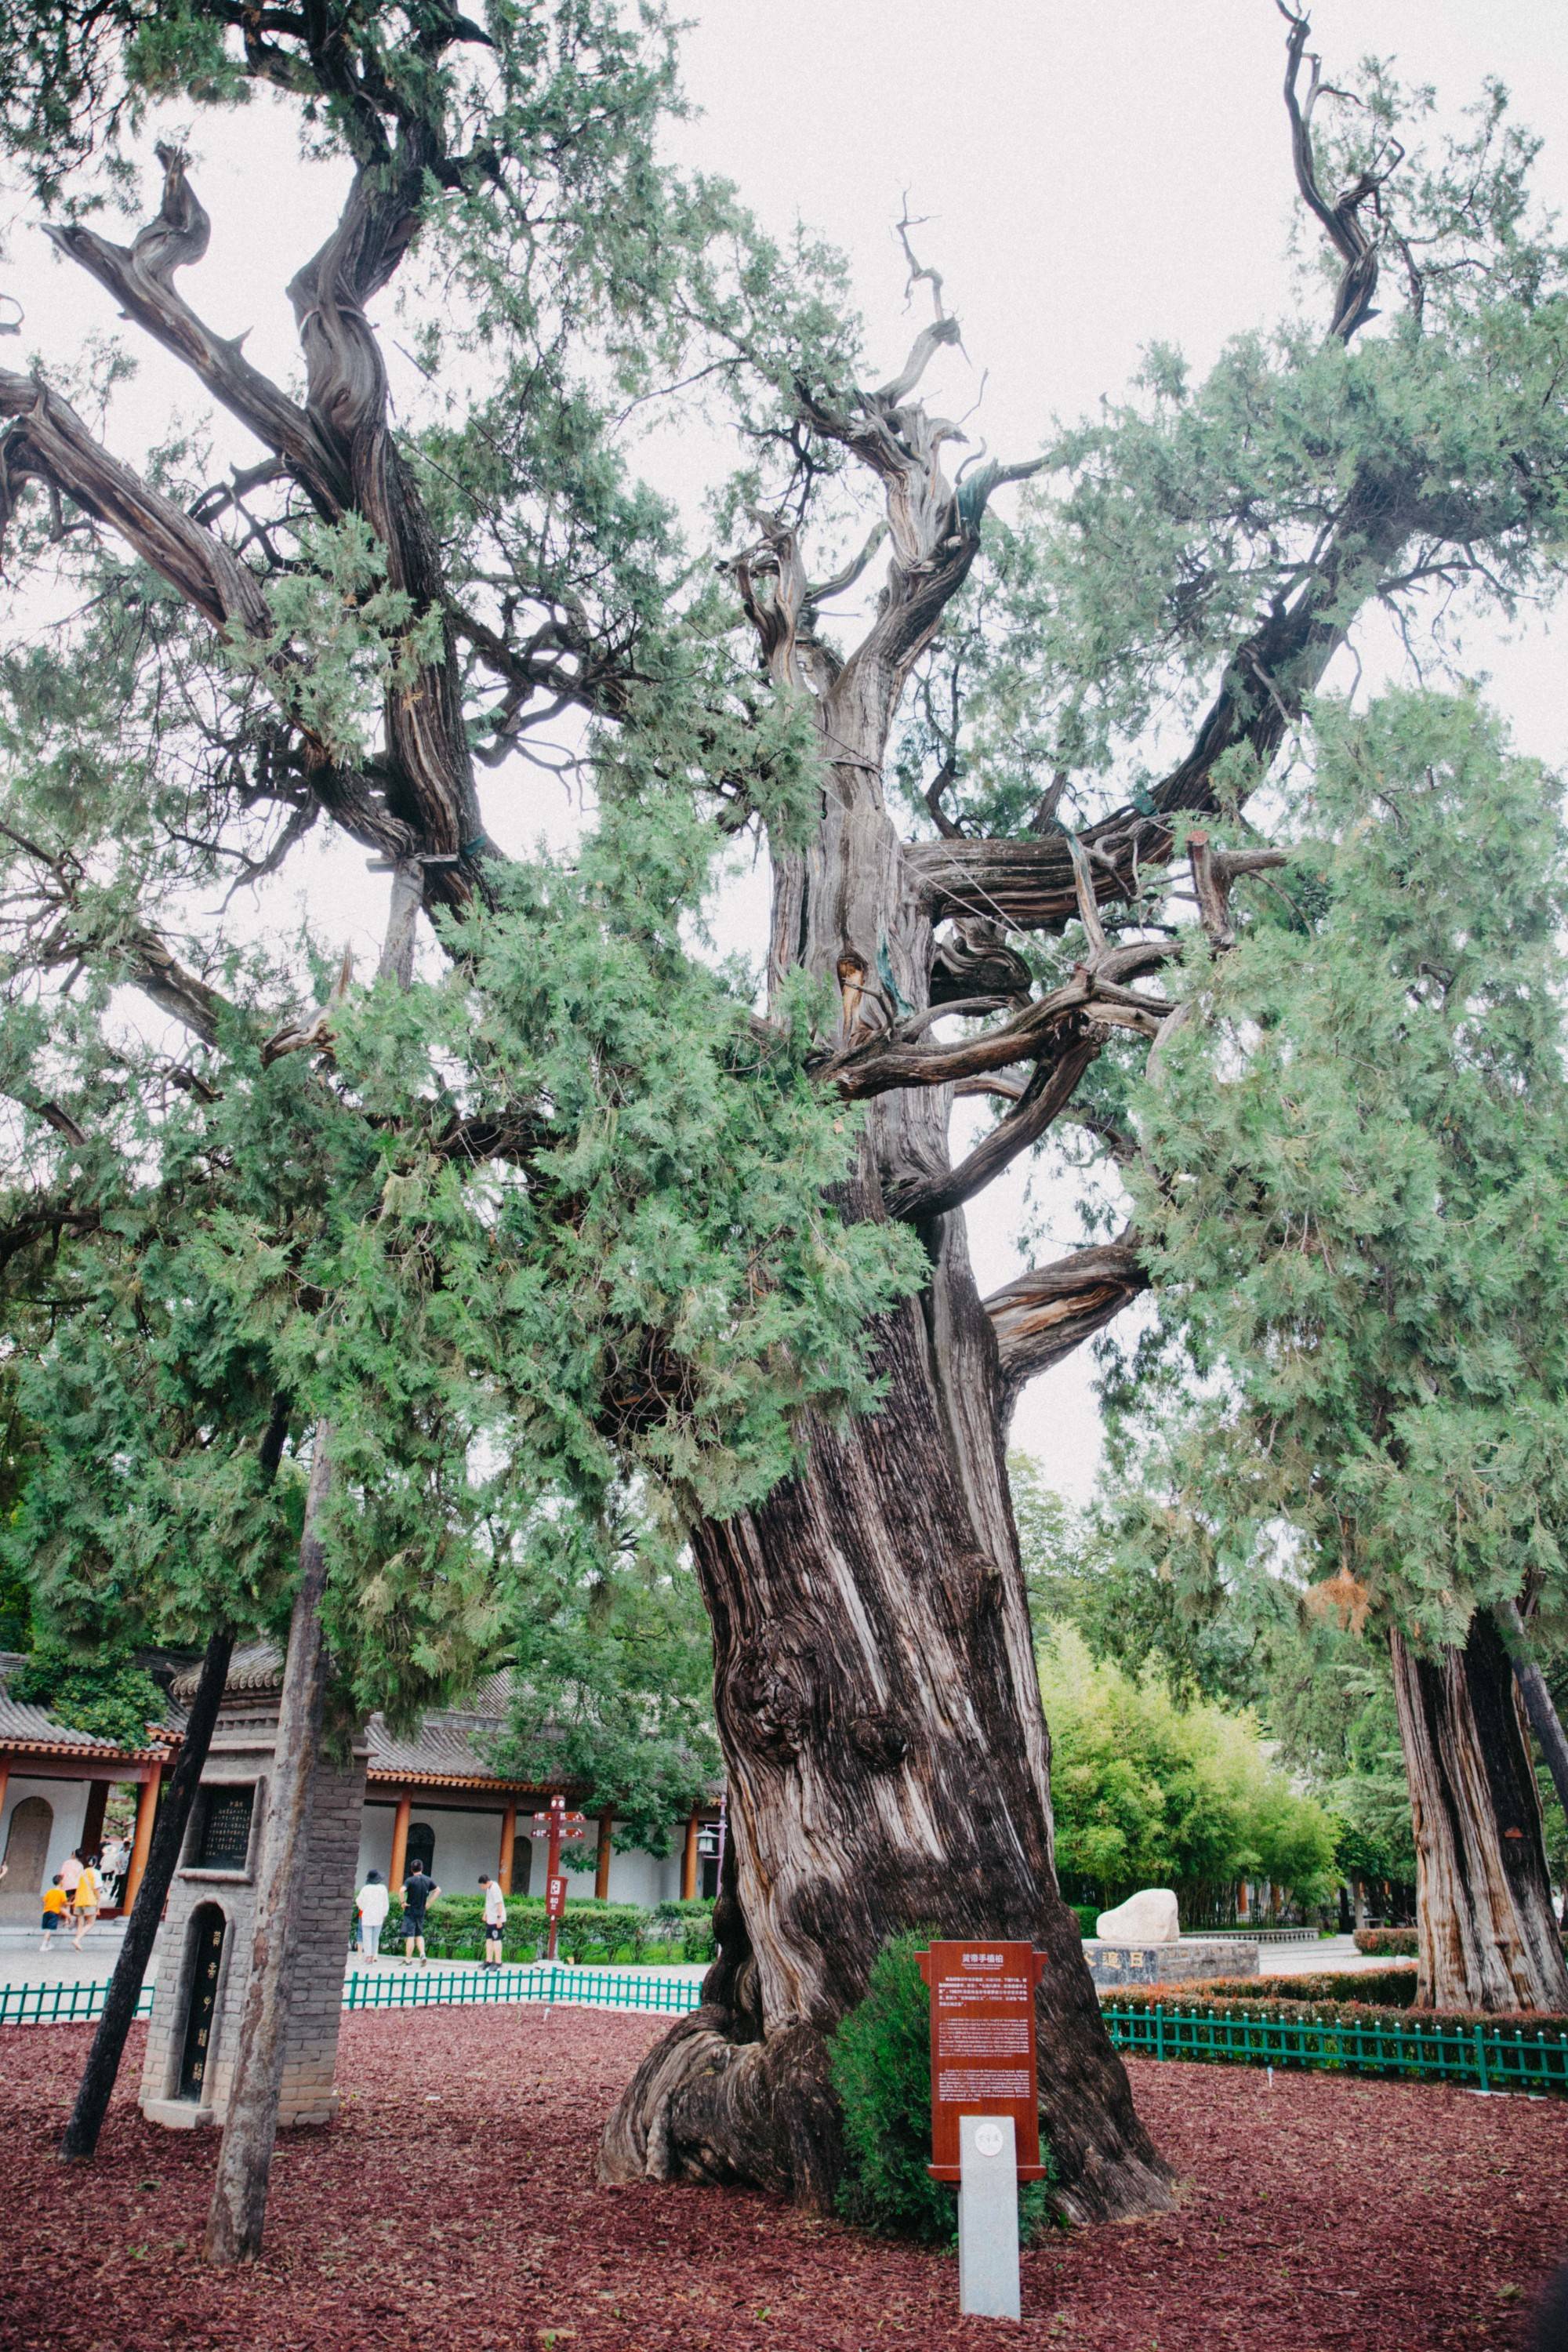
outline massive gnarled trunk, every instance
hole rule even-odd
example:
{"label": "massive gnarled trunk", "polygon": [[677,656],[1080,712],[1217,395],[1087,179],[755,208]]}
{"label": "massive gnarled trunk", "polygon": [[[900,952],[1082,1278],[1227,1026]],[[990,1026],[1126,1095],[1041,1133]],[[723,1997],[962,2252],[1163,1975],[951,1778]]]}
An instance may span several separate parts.
{"label": "massive gnarled trunk", "polygon": [[695,1551],[715,1632],[717,1706],[730,1775],[732,1875],[719,1918],[721,1947],[700,2011],[654,2053],[621,2104],[604,2143],[604,2175],[751,2180],[821,2208],[829,2205],[840,2168],[839,2125],[827,2080],[826,2036],[864,1991],[868,1969],[888,1935],[907,1927],[1029,1939],[1050,1955],[1039,1994],[1042,2105],[1064,2212],[1079,2221],[1149,2210],[1168,2201],[1170,2177],[1136,2117],[1121,2063],[1107,2042],[1076,1921],[1058,1895],[1053,1869],[1047,1748],[1022,1583],[1004,1489],[994,1350],[954,1219],[931,1235],[936,1257],[930,1296],[891,1319],[880,1339],[889,1402],[875,1422],[847,1433],[816,1432],[809,1466],[758,1510],[700,1529]]}
{"label": "massive gnarled trunk", "polygon": [[1489,1612],[1479,1611],[1462,1650],[1450,1648],[1430,1660],[1418,1656],[1395,1631],[1391,1642],[1401,1734],[1412,1804],[1417,1864],[1420,2005],[1471,2011],[1568,2010],[1568,1976],[1551,1898],[1539,1799],[1508,1652]]}

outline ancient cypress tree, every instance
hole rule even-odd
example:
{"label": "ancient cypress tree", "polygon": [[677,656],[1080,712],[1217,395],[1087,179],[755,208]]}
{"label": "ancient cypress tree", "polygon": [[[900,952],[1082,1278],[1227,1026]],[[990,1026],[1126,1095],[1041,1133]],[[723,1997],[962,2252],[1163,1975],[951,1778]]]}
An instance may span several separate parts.
{"label": "ancient cypress tree", "polygon": [[[1455,2010],[1564,2009],[1568,1999],[1532,1767],[1508,1645],[1531,1665],[1519,1603],[1554,1635],[1563,1624],[1568,1250],[1556,1172],[1568,1144],[1563,1056],[1563,916],[1568,862],[1559,780],[1512,752],[1497,723],[1468,698],[1388,693],[1360,713],[1323,704],[1313,751],[1283,790],[1279,832],[1295,839],[1289,872],[1232,912],[1224,955],[1194,954],[1183,1020],[1133,1103],[1143,1154],[1134,1179],[1163,1328],[1195,1382],[1156,1380],[1151,1334],[1122,1430],[1142,1438],[1123,1539],[1174,1594],[1237,1618],[1300,1605],[1389,1650],[1414,1827],[1423,2001]],[[1555,1717],[1541,1685],[1545,1754]]]}
{"label": "ancient cypress tree", "polygon": [[[1163,354],[1132,404],[1012,466],[973,453],[921,394],[959,342],[939,279],[910,259],[931,317],[890,379],[863,368],[821,257],[771,253],[722,190],[683,188],[657,168],[651,142],[670,82],[661,41],[585,7],[497,7],[481,26],[433,0],[356,9],[50,3],[5,37],[5,121],[62,247],[256,439],[256,462],[210,482],[184,446],[126,467],[55,385],[0,374],[11,550],[89,572],[95,598],[68,679],[14,662],[14,755],[37,806],[62,797],[39,713],[71,739],[69,822],[25,835],[32,970],[132,983],[305,1122],[331,1121],[354,1178],[328,1191],[331,1281],[289,1288],[292,1313],[342,1305],[389,1392],[384,1276],[394,1258],[444,1340],[442,1412],[479,1391],[507,1400],[518,1476],[604,1493],[617,1462],[662,1477],[685,1511],[715,1635],[718,1719],[732,1790],[731,1870],[705,2005],[649,2059],[606,2135],[607,2173],[752,2179],[826,2202],[840,2159],[824,2046],[889,1934],[917,1921],[1030,1937],[1045,1947],[1043,2108],[1066,2211],[1087,2217],[1145,2210],[1170,2192],[1133,2110],[1052,1873],[1047,1752],[1002,1456],[1011,1400],[1146,1285],[1134,1238],[1105,1242],[980,1298],[964,1249],[963,1204],[1065,1116],[1116,1150],[1125,1056],[1173,1013],[1150,979],[1179,953],[1157,887],[1194,812],[1235,827],[1227,873],[1267,861],[1239,819],[1369,599],[1404,610],[1434,577],[1516,593],[1555,561],[1563,471],[1562,261],[1523,218],[1526,152],[1499,110],[1415,169],[1393,139],[1400,96],[1380,77],[1331,151],[1294,19],[1286,91],[1299,188],[1332,256],[1325,319],[1236,345],[1198,389]],[[228,104],[260,84],[284,93],[349,177],[339,221],[290,285],[305,379],[297,397],[205,323],[174,282],[209,236],[183,152],[167,145],[161,213],[126,247],[76,216],[156,99]],[[270,873],[322,815],[390,865],[409,926],[424,908],[456,960],[447,982],[295,1008],[247,1045],[232,940],[182,953],[181,880]],[[753,518],[721,593],[692,585],[666,519],[617,463],[615,421],[628,401],[693,373],[721,391],[752,449],[731,513]],[[564,708],[589,721],[605,835],[598,869],[541,872],[503,859],[483,821],[476,761],[506,771]],[[765,1017],[681,961],[679,920],[706,886],[716,829],[763,832],[775,877]],[[457,399],[395,428],[374,306],[397,279],[423,300],[417,365]],[[16,1210],[18,1236],[88,1231],[96,1208],[63,1166],[47,1198]],[[371,1565],[345,1515],[375,1503],[396,1450],[363,1404],[363,1456],[336,1540]],[[692,1034],[706,1053],[700,1151],[670,1147],[668,1069],[692,1088]],[[948,1140],[955,1088],[997,1103],[996,1125],[954,1163]],[[520,1257],[501,1277],[484,1189],[510,1172]],[[91,1133],[33,1061],[17,1078],[36,1119]],[[310,1425],[355,1410],[347,1355],[309,1401]],[[824,615],[865,579],[873,610],[858,640],[839,643]],[[150,782],[146,822],[123,841],[127,751]],[[496,1308],[456,1335],[451,1265]],[[987,521],[999,489],[1035,484],[1016,533]],[[235,1098],[199,1055],[164,1082]],[[392,1577],[419,1593],[425,1556],[411,1535]],[[352,1654],[358,1580],[344,1576],[339,1631]],[[1381,271],[1401,310],[1367,337]],[[855,1352],[858,1324],[875,1355],[877,1412]],[[89,719],[114,704],[119,760]]]}

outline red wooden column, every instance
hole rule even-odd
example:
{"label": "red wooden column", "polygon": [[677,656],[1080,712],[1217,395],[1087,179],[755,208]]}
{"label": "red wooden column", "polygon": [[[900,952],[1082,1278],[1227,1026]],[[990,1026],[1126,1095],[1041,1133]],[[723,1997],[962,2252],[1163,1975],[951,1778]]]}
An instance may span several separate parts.
{"label": "red wooden column", "polygon": [[4,1810],[10,1769],[10,1759],[8,1755],[0,1754],[0,1813]]}
{"label": "red wooden column", "polygon": [[515,1845],[517,1808],[514,1801],[508,1803],[503,1813],[497,1879],[503,1895],[510,1896],[512,1891],[513,1853]]}
{"label": "red wooden column", "polygon": [[137,1895],[145,1870],[153,1828],[163,1767],[160,1761],[149,1767],[148,1777],[140,1786],[132,1853],[122,1891],[120,1907],[122,1913],[129,1914]]}
{"label": "red wooden column", "polygon": [[412,1799],[410,1790],[405,1790],[397,1800],[394,1828],[389,1885],[395,1899],[405,1877],[407,1841],[411,1817]]}
{"label": "red wooden column", "polygon": [[689,1815],[687,1825],[681,1873],[681,1901],[690,1901],[696,1898],[698,1884],[698,1859],[699,1813],[695,1808]]}
{"label": "red wooden column", "polygon": [[604,1901],[608,1899],[614,1816],[612,1811],[606,1810],[599,1817],[595,1895],[596,1900]]}
{"label": "red wooden column", "polygon": [[84,1855],[92,1855],[100,1845],[110,1785],[106,1780],[97,1780],[89,1783],[82,1827],[79,1837],[79,1847]]}

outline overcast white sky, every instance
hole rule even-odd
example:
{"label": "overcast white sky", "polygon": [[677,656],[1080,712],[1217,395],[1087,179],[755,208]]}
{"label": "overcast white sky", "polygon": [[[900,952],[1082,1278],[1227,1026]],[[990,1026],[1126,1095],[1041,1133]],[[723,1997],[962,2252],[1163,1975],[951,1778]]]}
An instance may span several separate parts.
{"label": "overcast white sky", "polygon": [[[780,11],[750,0],[693,0],[685,52],[688,89],[701,110],[671,142],[679,161],[730,176],[776,232],[803,217],[847,252],[875,359],[891,372],[910,335],[893,225],[907,191],[925,257],[942,269],[974,373],[945,389],[967,404],[986,371],[984,405],[973,426],[998,456],[1026,455],[1056,415],[1071,415],[1120,391],[1147,341],[1177,341],[1201,368],[1231,333],[1268,322],[1285,305],[1292,187],[1280,94],[1284,27],[1271,0],[796,0]],[[331,220],[340,183],[333,172],[295,164],[277,111],[268,105],[198,125],[199,189],[215,222],[209,257],[184,283],[196,307],[222,332],[250,329],[250,356],[283,376],[298,362],[284,284]],[[1568,56],[1563,0],[1321,0],[1313,32],[1331,78],[1369,49],[1396,56],[1408,78],[1434,81],[1446,111],[1468,100],[1490,73],[1510,85],[1523,117],[1550,138],[1540,181],[1552,202],[1568,208]],[[112,305],[82,274],[57,264],[23,214],[12,209],[0,279],[26,307],[25,349],[68,364],[88,332],[113,332]],[[1086,1498],[1100,1448],[1089,1360],[1082,1356],[1036,1385],[1021,1406],[1016,1433],[1068,1495]],[[1559,763],[1568,757],[1568,719],[1552,650],[1542,630],[1473,644],[1524,746]],[[382,929],[384,886],[364,877],[361,854],[342,845],[308,853],[310,908],[370,945]],[[178,365],[143,344],[139,385],[115,418],[110,439],[127,458],[201,404]],[[995,1187],[971,1213],[972,1244],[984,1287],[1015,1271],[1020,1183]],[[683,453],[694,484],[724,467],[689,442]],[[523,835],[559,815],[531,785]],[[224,425],[219,446],[241,462],[256,453],[243,434]],[[514,814],[494,829],[517,839],[515,782],[506,778]]]}

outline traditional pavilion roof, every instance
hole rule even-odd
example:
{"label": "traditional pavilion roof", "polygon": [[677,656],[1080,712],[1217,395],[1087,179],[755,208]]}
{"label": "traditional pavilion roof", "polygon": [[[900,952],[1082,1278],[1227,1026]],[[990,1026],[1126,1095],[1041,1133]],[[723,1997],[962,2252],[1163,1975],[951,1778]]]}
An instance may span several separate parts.
{"label": "traditional pavilion roof", "polygon": [[[428,1787],[483,1788],[521,1791],[542,1790],[555,1784],[548,1780],[513,1779],[500,1773],[490,1758],[510,1727],[516,1682],[510,1668],[492,1671],[471,1688],[462,1706],[427,1710],[416,1727],[395,1734],[378,1711],[366,1724],[367,1780],[372,1787],[414,1783]],[[276,1692],[281,1684],[282,1655],[272,1643],[256,1643],[235,1649],[226,1684],[226,1699]],[[186,1707],[194,1695],[199,1665],[191,1664],[174,1676],[172,1687],[175,1704]],[[716,1799],[722,1783],[716,1783],[710,1797]]]}
{"label": "traditional pavilion roof", "polygon": [[80,1756],[85,1759],[122,1759],[142,1763],[163,1754],[166,1743],[178,1738],[184,1719],[176,1706],[166,1706],[163,1718],[149,1724],[152,1744],[132,1749],[58,1721],[41,1706],[11,1698],[8,1682],[28,1661],[24,1654],[0,1652],[0,1747],[11,1753],[67,1757]]}
{"label": "traditional pavilion roof", "polygon": [[[366,1728],[368,1777],[371,1782],[416,1780],[434,1785],[533,1787],[536,1783],[510,1780],[498,1773],[490,1758],[493,1745],[508,1729],[514,1685],[510,1670],[500,1669],[480,1679],[461,1707],[428,1710],[416,1728],[394,1735],[379,1712],[372,1716]],[[226,1698],[276,1692],[281,1682],[281,1655],[274,1644],[258,1642],[235,1650],[226,1684]],[[194,1695],[198,1667],[192,1664],[176,1676],[174,1686],[176,1698],[187,1705]]]}

